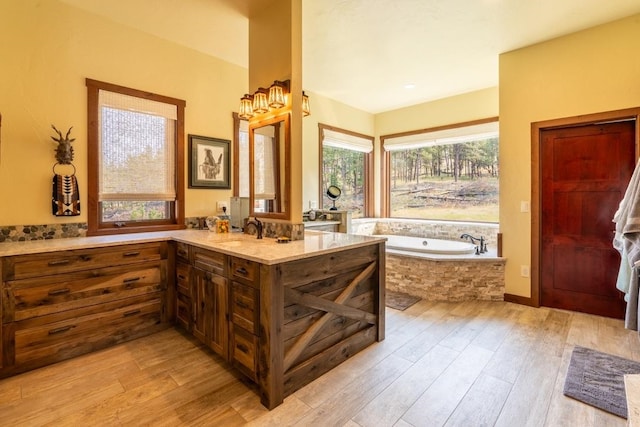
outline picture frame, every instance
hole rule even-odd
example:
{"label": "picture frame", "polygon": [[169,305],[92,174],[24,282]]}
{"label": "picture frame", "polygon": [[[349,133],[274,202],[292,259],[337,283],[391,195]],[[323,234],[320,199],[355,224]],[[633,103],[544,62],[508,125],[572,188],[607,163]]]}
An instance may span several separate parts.
{"label": "picture frame", "polygon": [[230,145],[231,141],[217,138],[188,134],[189,150],[189,188],[226,189],[230,189]]}

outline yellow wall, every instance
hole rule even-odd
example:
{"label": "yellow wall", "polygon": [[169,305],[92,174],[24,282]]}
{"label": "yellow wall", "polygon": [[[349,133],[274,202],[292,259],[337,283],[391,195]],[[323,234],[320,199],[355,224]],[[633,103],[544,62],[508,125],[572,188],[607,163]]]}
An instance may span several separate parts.
{"label": "yellow wall", "polygon": [[[0,113],[2,117],[0,157],[0,225],[43,224],[86,221],[87,152],[86,148],[87,116],[85,77],[186,100],[185,121],[186,133],[229,139],[233,136],[232,112],[237,110],[239,97],[247,91],[248,74],[246,69],[89,14],[54,0],[22,0],[0,2],[0,59]],[[61,218],[51,215],[51,191],[52,167],[55,163],[52,124],[64,131],[73,125],[75,164],[80,187],[82,215],[76,217]],[[231,190],[186,189],[185,216],[213,215],[216,200],[229,200]]]}
{"label": "yellow wall", "polygon": [[531,193],[531,123],[541,121],[640,106],[640,14],[625,19],[526,48],[500,55],[499,101],[500,108],[500,228],[503,234],[503,254],[508,260],[506,267],[506,293],[530,297],[530,279],[520,277],[520,265],[531,265],[531,238],[530,213],[520,213],[520,201],[529,201]]}
{"label": "yellow wall", "polygon": [[319,123],[371,136],[375,136],[374,118],[372,114],[354,108],[312,92],[306,91],[310,99],[311,115],[303,118],[303,158],[302,171],[303,193],[301,210],[310,210],[309,201],[315,201],[320,208],[319,167]]}

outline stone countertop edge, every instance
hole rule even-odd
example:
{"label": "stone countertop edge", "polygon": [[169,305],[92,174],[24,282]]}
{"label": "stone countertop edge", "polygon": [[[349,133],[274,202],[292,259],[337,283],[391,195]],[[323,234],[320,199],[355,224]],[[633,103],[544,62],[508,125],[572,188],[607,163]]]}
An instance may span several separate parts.
{"label": "stone countertop edge", "polygon": [[305,239],[286,243],[277,243],[275,238],[257,239],[253,236],[240,233],[214,233],[207,230],[188,230],[126,234],[107,236],[98,236],[0,243],[0,257],[92,248],[115,246],[125,244],[135,244],[166,241],[177,241],[268,265],[277,264],[369,245],[386,241],[384,238],[311,230],[305,232]]}

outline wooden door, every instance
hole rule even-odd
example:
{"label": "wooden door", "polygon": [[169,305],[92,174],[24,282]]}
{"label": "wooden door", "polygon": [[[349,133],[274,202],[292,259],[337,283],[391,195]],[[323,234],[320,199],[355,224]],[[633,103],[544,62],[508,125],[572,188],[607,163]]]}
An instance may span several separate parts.
{"label": "wooden door", "polygon": [[624,317],[624,307],[623,294],[616,289],[616,280],[621,258],[612,245],[615,226],[612,219],[624,194],[635,165],[635,122],[627,121],[547,130],[541,131],[541,252],[540,257],[541,305],[618,318]]}

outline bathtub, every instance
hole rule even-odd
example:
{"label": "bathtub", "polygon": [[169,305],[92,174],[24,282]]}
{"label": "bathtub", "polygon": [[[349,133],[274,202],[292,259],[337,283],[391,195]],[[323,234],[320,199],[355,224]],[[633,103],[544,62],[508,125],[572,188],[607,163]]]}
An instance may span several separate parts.
{"label": "bathtub", "polygon": [[395,235],[376,235],[376,237],[382,237],[387,238],[386,247],[387,249],[421,253],[429,254],[456,255],[471,254],[475,253],[475,245],[465,241],[457,241],[426,238]]}

